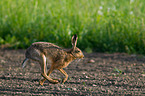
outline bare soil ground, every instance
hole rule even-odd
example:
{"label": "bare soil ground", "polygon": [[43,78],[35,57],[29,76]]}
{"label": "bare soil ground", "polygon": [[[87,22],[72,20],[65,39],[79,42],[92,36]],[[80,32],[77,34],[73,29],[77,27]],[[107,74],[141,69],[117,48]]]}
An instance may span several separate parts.
{"label": "bare soil ground", "polygon": [[[130,55],[123,53],[116,53],[112,54],[100,53],[85,54],[85,59],[81,60],[77,65],[77,61],[72,62],[68,67],[64,69],[68,74],[69,76],[68,80],[63,84],[52,84],[47,81],[44,84],[44,86],[39,85],[39,79],[41,79],[42,78],[40,72],[40,66],[38,63],[34,62],[30,62],[23,71],[22,67],[21,69],[21,64],[25,56],[24,57],[25,50],[4,50],[0,49],[0,95],[43,95],[41,96],[50,95],[72,95],[76,96],[77,95],[81,96],[110,95],[145,95],[145,57],[141,55]],[[64,77],[60,72],[56,70],[51,75],[51,77],[59,78],[63,78]],[[94,60],[96,62],[89,62],[90,60]]]}

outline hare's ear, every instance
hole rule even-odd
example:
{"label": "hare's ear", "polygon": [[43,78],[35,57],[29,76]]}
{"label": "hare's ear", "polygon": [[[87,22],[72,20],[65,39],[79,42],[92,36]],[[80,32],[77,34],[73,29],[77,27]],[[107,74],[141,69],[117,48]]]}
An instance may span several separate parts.
{"label": "hare's ear", "polygon": [[73,34],[72,41],[72,49],[74,50],[76,46],[77,42],[77,37],[78,39],[77,34],[75,34],[74,36]]}

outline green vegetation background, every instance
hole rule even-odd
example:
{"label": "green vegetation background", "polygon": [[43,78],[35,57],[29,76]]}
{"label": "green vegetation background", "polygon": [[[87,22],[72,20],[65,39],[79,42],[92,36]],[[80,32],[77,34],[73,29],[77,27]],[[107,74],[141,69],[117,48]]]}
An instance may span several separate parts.
{"label": "green vegetation background", "polygon": [[65,47],[71,47],[71,36],[77,33],[79,38],[78,39],[78,47],[88,52],[94,51],[101,52],[125,52],[130,53],[145,54],[145,1],[143,0],[0,0],[0,45],[10,45],[7,47],[18,48],[26,48],[32,43],[37,41],[41,41],[52,42],[60,46]]}

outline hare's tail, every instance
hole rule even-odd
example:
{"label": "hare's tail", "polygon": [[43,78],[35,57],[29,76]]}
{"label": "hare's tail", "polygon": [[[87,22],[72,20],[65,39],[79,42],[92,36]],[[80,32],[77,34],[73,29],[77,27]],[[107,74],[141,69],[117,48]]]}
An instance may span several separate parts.
{"label": "hare's tail", "polygon": [[24,59],[24,60],[22,64],[22,68],[24,68],[26,66],[27,62],[29,59],[28,58]]}

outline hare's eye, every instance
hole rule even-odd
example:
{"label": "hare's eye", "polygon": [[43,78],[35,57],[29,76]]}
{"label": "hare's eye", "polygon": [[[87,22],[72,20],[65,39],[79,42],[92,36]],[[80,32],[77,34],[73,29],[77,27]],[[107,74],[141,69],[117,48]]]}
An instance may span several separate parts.
{"label": "hare's eye", "polygon": [[74,52],[78,53],[81,51],[77,50]]}

